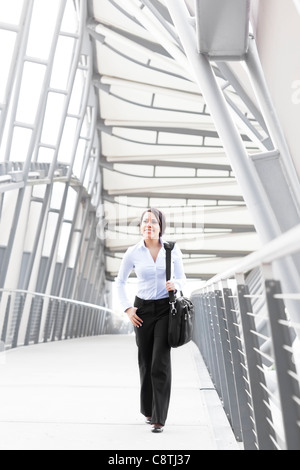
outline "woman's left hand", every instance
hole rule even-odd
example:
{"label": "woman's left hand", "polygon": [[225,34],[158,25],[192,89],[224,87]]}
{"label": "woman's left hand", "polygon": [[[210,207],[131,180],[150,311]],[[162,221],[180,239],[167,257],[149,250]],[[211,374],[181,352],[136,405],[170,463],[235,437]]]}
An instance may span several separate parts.
{"label": "woman's left hand", "polygon": [[166,287],[167,291],[176,291],[175,283],[173,281],[169,281],[166,283]]}

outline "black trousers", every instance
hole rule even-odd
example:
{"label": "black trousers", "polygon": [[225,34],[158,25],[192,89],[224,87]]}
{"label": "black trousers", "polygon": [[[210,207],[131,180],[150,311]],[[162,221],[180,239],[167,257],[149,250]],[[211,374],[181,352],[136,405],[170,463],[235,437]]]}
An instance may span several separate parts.
{"label": "black trousers", "polygon": [[171,382],[172,378],[171,367],[171,351],[168,342],[169,298],[165,299],[150,301],[146,301],[136,297],[135,306],[138,309],[137,314],[143,321],[143,325],[135,330],[138,349],[138,357],[141,385],[141,413],[147,417],[152,417],[152,424],[158,424],[165,425],[168,413],[171,391]]}

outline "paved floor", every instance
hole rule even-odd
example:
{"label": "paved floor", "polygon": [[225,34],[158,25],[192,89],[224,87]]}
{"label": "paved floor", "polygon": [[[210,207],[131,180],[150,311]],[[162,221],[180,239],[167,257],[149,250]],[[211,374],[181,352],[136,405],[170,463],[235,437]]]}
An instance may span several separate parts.
{"label": "paved floor", "polygon": [[134,336],[104,336],[45,344],[12,350],[0,355],[0,450],[241,450],[235,439],[197,348],[193,343],[172,351],[173,359],[173,386],[169,418],[163,434],[155,436],[139,413],[139,379],[137,365],[137,352]]}

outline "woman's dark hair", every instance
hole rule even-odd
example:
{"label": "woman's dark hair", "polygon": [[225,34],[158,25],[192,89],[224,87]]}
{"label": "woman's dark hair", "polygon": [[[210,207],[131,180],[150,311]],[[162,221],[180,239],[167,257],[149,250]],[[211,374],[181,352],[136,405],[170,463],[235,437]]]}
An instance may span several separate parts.
{"label": "woman's dark hair", "polygon": [[150,208],[146,210],[145,210],[142,215],[141,217],[140,226],[146,213],[152,213],[156,218],[159,222],[160,228],[160,232],[159,236],[161,237],[165,232],[166,228],[166,218],[164,214],[159,210],[155,208]]}

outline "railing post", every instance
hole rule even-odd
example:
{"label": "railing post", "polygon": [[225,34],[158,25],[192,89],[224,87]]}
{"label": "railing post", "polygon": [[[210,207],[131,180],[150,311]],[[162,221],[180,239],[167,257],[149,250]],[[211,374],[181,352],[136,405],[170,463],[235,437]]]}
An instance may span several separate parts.
{"label": "railing post", "polygon": [[67,339],[69,338],[70,334],[70,324],[72,312],[72,305],[68,303],[65,316],[65,331],[64,338]]}
{"label": "railing post", "polygon": [[[233,425],[237,439],[243,441],[245,451],[246,450],[257,450],[255,436],[253,430],[253,422],[249,404],[250,400],[249,395],[246,390],[245,376],[246,372],[246,367],[244,355],[241,350],[242,347],[238,325],[237,314],[235,310],[232,291],[228,288],[223,289],[228,332],[234,376],[235,386],[235,392],[230,395],[233,402],[232,410],[233,412]],[[238,406],[234,406],[235,401],[237,402]]]}
{"label": "railing post", "polygon": [[66,302],[63,302],[62,305],[61,311],[60,318],[58,318],[58,329],[57,334],[58,340],[62,340],[63,336],[64,329],[66,317],[67,309],[68,307]]}
{"label": "railing post", "polygon": [[95,336],[101,333],[100,324],[101,326],[101,317],[102,313],[99,311],[96,312],[95,329]]}
{"label": "railing post", "polygon": [[209,294],[207,293],[203,296],[204,314],[204,322],[206,334],[207,340],[208,338],[207,345],[207,358],[206,358],[208,366],[214,385],[216,385],[216,371],[214,357],[214,338],[212,326],[211,315],[210,305],[209,298]]}
{"label": "railing post", "polygon": [[14,329],[13,339],[12,344],[12,348],[16,348],[18,344],[18,339],[21,322],[24,309],[26,295],[22,294],[20,294],[20,302],[17,315],[16,322]]}
{"label": "railing post", "polygon": [[80,306],[78,309],[78,318],[76,332],[75,337],[77,338],[82,336],[82,330],[83,318],[83,314],[82,309],[84,309]]}
{"label": "railing post", "polygon": [[211,294],[212,314],[212,320],[214,328],[215,336],[216,359],[218,370],[219,383],[220,393],[220,397],[223,403],[223,406],[228,416],[230,416],[230,409],[228,392],[228,388],[225,363],[224,352],[222,346],[222,340],[224,340],[225,326],[221,308],[221,303],[220,296],[222,295],[220,291],[216,291]]}
{"label": "railing post", "polygon": [[[220,348],[222,360],[223,376],[224,385],[222,386],[223,392],[224,407],[230,422],[235,431],[237,424],[236,413],[238,409],[237,405],[236,392],[234,380],[234,373],[232,365],[232,360],[229,339],[229,335],[226,314],[222,290],[215,290],[216,299],[216,303],[219,327],[220,341]],[[241,441],[241,434],[239,433],[236,437]],[[238,426],[238,427],[240,431],[240,426]]]}
{"label": "railing post", "polygon": [[269,321],[272,334],[272,341],[275,360],[277,378],[286,442],[286,450],[300,450],[300,399],[299,382],[297,377],[297,373],[293,357],[292,344],[285,311],[285,306],[283,300],[275,298],[276,294],[282,294],[280,282],[273,280],[267,280],[265,284],[269,316]]}
{"label": "railing post", "polygon": [[66,332],[66,338],[74,339],[74,327],[76,319],[76,306],[71,304],[70,309],[68,321]]}
{"label": "railing post", "polygon": [[48,307],[44,330],[44,343],[47,343],[51,335],[51,322],[53,306],[55,301],[52,299],[50,299]]}
{"label": "railing post", "polygon": [[203,358],[208,366],[208,338],[206,334],[205,319],[204,295],[205,294],[201,293],[194,298],[195,305],[199,315],[196,315],[195,322],[194,338],[202,354]]}
{"label": "railing post", "polygon": [[95,310],[93,310],[92,318],[91,335],[94,336],[96,335],[96,331],[97,317],[97,311]]}
{"label": "railing post", "polygon": [[39,341],[40,330],[42,318],[43,309],[44,301],[41,297],[36,296],[32,298],[30,311],[26,329],[24,344],[25,346],[29,345],[32,340],[36,345]]}
{"label": "railing post", "polygon": [[42,320],[44,305],[44,299],[41,297],[37,297],[36,300],[38,303],[38,314],[36,320],[36,325],[34,337],[33,339],[35,344],[38,344],[39,342],[41,328]]}
{"label": "railing post", "polygon": [[87,334],[89,323],[89,308],[86,308],[86,306],[83,310],[83,316],[82,331],[81,336],[85,337]]}
{"label": "railing post", "polygon": [[34,310],[34,306],[35,298],[32,298],[31,302],[31,306],[28,319],[26,331],[24,345],[25,343],[25,346],[29,345],[31,333],[32,324],[33,322]]}
{"label": "railing post", "polygon": [[93,335],[94,321],[94,310],[91,308],[89,308],[89,319],[88,330],[87,332],[88,336],[92,336]]}
{"label": "railing post", "polygon": [[[6,309],[5,317],[2,330],[1,339],[2,342],[6,343],[7,330],[8,326],[10,309],[11,303],[11,295],[9,295],[8,298],[7,302]],[[2,299],[4,297],[1,297],[1,301]]]}
{"label": "railing post", "polygon": [[241,319],[242,330],[247,362],[254,417],[256,436],[258,450],[276,450],[277,448],[275,444],[276,440],[275,433],[272,424],[272,416],[269,407],[269,399],[266,390],[266,384],[264,375],[262,371],[263,369],[261,357],[258,353],[259,349],[259,344],[257,336],[255,335],[256,329],[251,302],[249,298],[249,287],[243,284],[238,284],[238,296]]}
{"label": "railing post", "polygon": [[222,380],[220,375],[219,354],[218,345],[219,341],[215,309],[216,311],[215,304],[215,297],[214,292],[210,292],[209,297],[210,321],[212,339],[212,355],[214,367],[214,373],[215,385],[219,395],[222,399],[222,384],[221,386]]}
{"label": "railing post", "polygon": [[52,333],[52,341],[56,341],[56,339],[61,339],[61,326],[63,322],[64,305],[65,305],[63,301],[62,300],[58,300],[58,307],[57,312],[54,319],[54,323]]}

